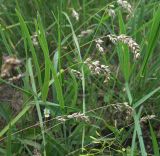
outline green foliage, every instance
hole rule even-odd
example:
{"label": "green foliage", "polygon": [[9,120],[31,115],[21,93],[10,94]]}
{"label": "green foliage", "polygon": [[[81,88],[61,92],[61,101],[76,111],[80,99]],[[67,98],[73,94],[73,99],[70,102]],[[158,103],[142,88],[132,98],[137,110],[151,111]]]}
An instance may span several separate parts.
{"label": "green foliage", "polygon": [[[127,10],[131,6],[120,6],[117,1],[95,0],[33,0],[35,1],[19,0],[14,1],[8,0],[0,0],[1,15],[0,20],[0,44],[1,48],[0,57],[1,76],[0,81],[0,155],[32,155],[40,153],[49,156],[53,154],[59,156],[68,155],[79,155],[83,156],[102,155],[133,156],[140,155],[144,156],[149,155],[159,155],[158,135],[158,124],[160,100],[159,92],[160,64],[159,50],[160,46],[159,38],[160,28],[160,5],[159,1],[153,0],[148,1],[140,0],[129,1],[132,8],[129,14]],[[136,45],[128,41],[130,45],[126,43],[118,42],[112,43],[107,36],[110,34],[118,36],[124,34],[134,40],[140,46],[140,58],[135,60],[133,48],[129,48]],[[17,69],[10,67],[4,66],[5,62],[3,56],[17,57],[22,61],[22,65]],[[24,76],[18,81],[9,81],[10,76],[15,76],[15,72]],[[109,70],[108,75],[100,68],[108,66]],[[2,76],[2,72],[9,71],[8,78]],[[5,89],[6,86],[13,87],[14,93]],[[21,108],[16,112],[16,105],[20,100]],[[86,59],[89,58],[95,63],[88,65]],[[108,76],[108,82],[104,84],[104,77]],[[155,115],[155,118],[146,118],[146,116]],[[104,41],[101,43],[96,43],[99,38]],[[49,117],[45,113],[45,109],[49,110]],[[147,143],[149,139],[152,144]],[[145,123],[142,119],[146,119]]]}

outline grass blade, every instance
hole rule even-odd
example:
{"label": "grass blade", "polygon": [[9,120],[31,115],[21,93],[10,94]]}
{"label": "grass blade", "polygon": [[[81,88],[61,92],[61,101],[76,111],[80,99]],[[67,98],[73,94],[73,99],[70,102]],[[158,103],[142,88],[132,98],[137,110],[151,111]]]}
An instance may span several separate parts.
{"label": "grass blade", "polygon": [[[79,62],[83,62],[80,50],[80,48],[77,37],[76,36],[75,32],[73,28],[73,26],[70,20],[68,15],[65,13],[63,13],[68,21],[70,25],[72,32],[73,40],[77,49],[78,53],[78,58]],[[82,80],[82,85],[83,99],[83,112],[85,115],[86,110],[85,99],[85,81],[84,72],[83,65],[81,65]],[[83,126],[82,139],[82,153],[83,151],[84,144],[85,132],[85,126]]]}
{"label": "grass blade", "polygon": [[33,59],[35,66],[38,76],[38,80],[40,88],[42,88],[42,82],[41,73],[39,65],[37,56],[33,45],[29,31],[26,24],[25,23],[23,18],[18,10],[16,10],[17,15],[19,19],[22,33],[24,34],[27,39],[30,50],[32,54]]}
{"label": "grass blade", "polygon": [[138,107],[144,102],[152,96],[158,91],[160,90],[160,87],[157,88],[148,94],[143,97],[143,98],[136,102],[133,106],[134,109]]}
{"label": "grass blade", "polygon": [[150,122],[149,123],[149,124],[151,136],[153,146],[154,156],[159,156],[160,154],[158,143],[156,137],[155,133]]}
{"label": "grass blade", "polygon": [[46,156],[45,146],[46,146],[45,136],[44,131],[43,120],[40,108],[40,106],[39,102],[37,98],[38,98],[38,94],[37,94],[35,82],[33,74],[32,66],[31,59],[28,59],[28,70],[30,77],[33,91],[35,95],[34,94],[34,98],[36,105],[36,107],[37,111],[40,124],[42,136],[43,140],[44,150],[43,154],[44,152],[44,156]]}
{"label": "grass blade", "polygon": [[140,74],[142,76],[144,75],[147,70],[147,65],[152,54],[156,45],[158,38],[158,37],[160,33],[160,5],[157,10],[153,15],[153,20],[152,24],[148,38],[148,45],[146,49],[147,49],[145,53],[144,60],[141,67]]}
{"label": "grass blade", "polygon": [[44,54],[45,65],[45,69],[44,82],[42,88],[42,100],[45,101],[46,101],[46,100],[48,93],[49,88],[50,72],[50,64],[49,51],[47,41],[46,39],[44,30],[42,24],[39,13],[38,16],[38,24],[35,20],[36,29],[37,35],[38,33],[38,40],[39,38],[40,45]]}

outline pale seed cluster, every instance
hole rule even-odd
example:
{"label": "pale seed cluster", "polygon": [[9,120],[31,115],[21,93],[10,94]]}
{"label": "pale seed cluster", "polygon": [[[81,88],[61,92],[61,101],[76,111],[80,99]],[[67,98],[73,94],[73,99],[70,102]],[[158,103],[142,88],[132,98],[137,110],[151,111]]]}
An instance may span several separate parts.
{"label": "pale seed cluster", "polygon": [[155,115],[148,115],[143,117],[142,117],[140,121],[143,122],[147,122],[147,121],[152,119],[156,117]]}
{"label": "pale seed cluster", "polygon": [[115,18],[116,14],[114,9],[114,5],[109,5],[107,10],[108,14],[110,17]]}
{"label": "pale seed cluster", "polygon": [[17,70],[15,69],[21,66],[22,63],[23,62],[15,57],[9,56],[3,56],[3,63],[1,68],[1,72],[0,74],[1,78],[2,78],[6,79],[10,81],[14,81],[19,80],[22,76],[23,78],[23,74],[19,74],[15,76],[14,74],[13,76],[13,71]]}
{"label": "pale seed cluster", "polygon": [[99,63],[101,62],[97,61],[92,61],[91,58],[87,58],[84,63],[88,66],[92,74],[97,75],[104,75],[105,77],[104,83],[107,83],[110,78],[110,71],[109,66],[103,65]]}
{"label": "pale seed cluster", "polygon": [[34,33],[32,37],[32,41],[33,45],[38,46],[39,42],[38,44],[38,38],[36,37],[38,37],[37,33]]}
{"label": "pale seed cluster", "polygon": [[132,107],[126,102],[122,103],[114,104],[109,105],[109,107],[107,107],[107,112],[106,116],[107,120],[113,124],[115,124],[116,128],[117,127],[124,125],[131,123],[133,119],[133,115],[134,111]]}
{"label": "pale seed cluster", "polygon": [[47,108],[45,108],[44,111],[44,116],[45,118],[49,118],[50,116],[50,110]]}
{"label": "pale seed cluster", "polygon": [[131,116],[131,114],[132,114],[134,110],[133,109],[128,103],[129,102],[124,102],[124,103],[113,105],[110,106],[116,109],[114,110],[120,111],[118,112],[123,112],[125,110],[128,115]]}
{"label": "pale seed cluster", "polygon": [[108,9],[108,15],[111,17],[115,18],[116,15],[114,10],[112,9]]}
{"label": "pale seed cluster", "polygon": [[119,5],[125,10],[129,13],[132,13],[132,8],[131,4],[126,1],[122,0],[117,0],[118,5]]}
{"label": "pale seed cluster", "polygon": [[93,30],[91,29],[87,29],[89,30],[81,31],[80,35],[77,36],[80,38],[82,38],[87,36],[91,34],[92,32],[93,34]]}
{"label": "pale seed cluster", "polygon": [[89,122],[89,117],[84,114],[84,113],[77,112],[70,115],[64,116],[58,116],[55,118],[59,121],[64,122],[69,119],[74,119],[82,121]]}
{"label": "pale seed cluster", "polygon": [[78,12],[75,11],[75,9],[72,9],[72,17],[76,19],[76,21],[79,21],[79,16]]}
{"label": "pale seed cluster", "polygon": [[105,51],[103,47],[102,46],[102,45],[104,41],[99,38],[95,40],[97,50],[101,53],[104,53]]}
{"label": "pale seed cluster", "polygon": [[71,68],[71,72],[79,79],[82,79],[82,75],[79,71],[72,69]]}
{"label": "pale seed cluster", "polygon": [[129,120],[132,116],[134,111],[132,107],[126,102],[124,102],[122,106],[122,109],[126,110],[126,120]]}
{"label": "pale seed cluster", "polygon": [[39,150],[35,148],[33,152],[33,156],[42,156]]}
{"label": "pale seed cluster", "polygon": [[114,35],[107,35],[108,37],[114,44],[118,42],[121,42],[127,45],[128,45],[129,49],[130,48],[134,55],[134,59],[138,59],[140,56],[140,46],[130,37],[123,34],[122,34],[118,36]]}
{"label": "pale seed cluster", "polygon": [[12,82],[20,80],[23,76],[24,78],[24,74],[19,74],[16,76],[14,76],[10,78],[8,78],[8,81]]}

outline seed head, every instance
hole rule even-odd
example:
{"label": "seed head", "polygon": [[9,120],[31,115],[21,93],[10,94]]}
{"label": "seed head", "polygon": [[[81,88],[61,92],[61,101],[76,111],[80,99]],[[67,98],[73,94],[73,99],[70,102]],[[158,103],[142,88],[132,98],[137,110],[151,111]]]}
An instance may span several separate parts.
{"label": "seed head", "polygon": [[128,46],[131,50],[134,55],[134,58],[135,60],[139,58],[140,56],[140,46],[130,37],[123,34],[122,34],[118,36],[114,35],[108,35],[108,37],[115,45],[117,42],[121,42],[127,45],[128,45]]}
{"label": "seed head", "polygon": [[22,61],[16,58],[17,57],[7,56],[3,56],[3,63],[1,69],[0,76],[3,78],[9,78],[10,77],[13,70],[14,70],[21,65]]}
{"label": "seed head", "polygon": [[71,72],[79,79],[82,79],[82,75],[79,71],[72,69],[71,68]]}
{"label": "seed head", "polygon": [[75,11],[75,9],[72,9],[72,16],[77,20],[75,21],[79,21],[79,16],[78,12]]}
{"label": "seed head", "polygon": [[7,79],[11,82],[12,82],[20,80],[23,76],[24,78],[24,74],[19,74],[16,76],[14,76],[10,78]]}
{"label": "seed head", "polygon": [[68,119],[71,119],[82,120],[86,122],[89,122],[89,117],[82,113],[78,112],[77,113],[73,113],[73,114],[67,116]]}
{"label": "seed head", "polygon": [[68,115],[62,116],[58,116],[55,118],[59,121],[64,122],[69,119],[74,119],[83,121],[88,122],[89,122],[89,117],[82,113],[78,112]]}
{"label": "seed head", "polygon": [[81,38],[84,37],[85,37],[91,34],[93,31],[92,29],[89,29],[85,31],[81,31],[80,35],[77,36]]}
{"label": "seed head", "polygon": [[114,18],[116,15],[114,10],[112,9],[108,9],[108,14],[109,16]]}
{"label": "seed head", "polygon": [[126,1],[122,0],[117,0],[118,5],[119,5],[129,13],[132,13],[132,8],[131,4]]}
{"label": "seed head", "polygon": [[143,122],[145,122],[152,119],[156,117],[155,115],[149,115],[142,117],[140,121]]}
{"label": "seed head", "polygon": [[98,61],[92,61],[91,58],[87,58],[84,63],[88,66],[90,70],[93,75],[104,75],[105,77],[104,83],[108,82],[108,81],[110,78],[110,70],[108,66],[100,64],[100,62]]}
{"label": "seed head", "polygon": [[50,116],[50,110],[47,108],[45,108],[44,111],[44,116],[45,118],[49,118]]}
{"label": "seed head", "polygon": [[104,53],[105,52],[103,46],[102,48],[102,44],[104,41],[99,38],[95,40],[97,50],[101,53]]}

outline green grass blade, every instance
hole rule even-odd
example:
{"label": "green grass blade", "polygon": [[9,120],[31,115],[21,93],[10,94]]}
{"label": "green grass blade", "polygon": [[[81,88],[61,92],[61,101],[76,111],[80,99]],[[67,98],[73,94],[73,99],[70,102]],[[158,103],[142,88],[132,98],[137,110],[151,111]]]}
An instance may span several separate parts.
{"label": "green grass blade", "polygon": [[[143,139],[142,132],[139,119],[140,117],[141,112],[142,110],[142,106],[139,110],[139,113],[137,114],[135,109],[134,108],[134,112],[133,116],[135,125],[135,129],[133,134],[132,145],[131,155],[133,155],[135,147],[136,135],[136,131],[138,136],[141,152],[142,156],[147,156],[144,143]],[[128,83],[126,83],[126,89],[128,98],[131,106],[132,103],[132,97],[129,86],[128,87]]]}
{"label": "green grass blade", "polygon": [[129,101],[130,105],[132,105],[132,100],[133,102],[132,96],[130,91],[129,84],[127,83],[125,83],[125,86],[127,94]]}
{"label": "green grass blade", "polygon": [[[130,61],[129,50],[127,46],[121,43],[119,43],[118,46],[117,50],[119,58],[120,65],[122,72],[123,70],[124,77],[126,81],[127,82],[128,82],[130,74]],[[120,10],[118,15],[119,23],[119,28],[120,30],[119,29],[120,32],[118,33],[122,34],[126,34],[126,29],[124,21],[122,15],[121,11]]]}
{"label": "green grass blade", "polygon": [[42,136],[43,140],[44,150],[43,154],[44,152],[44,156],[46,156],[45,146],[46,146],[45,134],[44,131],[43,120],[40,107],[39,103],[37,97],[38,99],[38,96],[35,83],[33,72],[32,67],[31,59],[28,59],[28,70],[30,77],[33,91],[35,95],[34,94],[34,98],[36,105],[36,107],[37,111],[40,124]]}
{"label": "green grass blade", "polygon": [[38,80],[40,88],[42,88],[42,81],[40,67],[38,62],[38,58],[37,57],[36,52],[33,45],[29,31],[27,27],[26,23],[25,23],[23,18],[18,10],[16,10],[16,13],[18,17],[20,22],[21,30],[26,37],[28,42],[29,48],[32,54],[33,58],[33,59],[35,66],[38,76]]}
{"label": "green grass blade", "polygon": [[143,139],[142,132],[139,119],[138,116],[138,115],[135,111],[134,113],[134,120],[135,126],[137,133],[139,141],[141,151],[141,155],[143,156],[147,156],[147,154],[145,148],[144,142]]}
{"label": "green grass blade", "polygon": [[154,156],[159,156],[160,154],[158,143],[156,137],[155,133],[150,122],[149,123],[149,124],[151,136],[153,146]]}
{"label": "green grass blade", "polygon": [[134,109],[138,107],[144,102],[152,96],[157,92],[160,90],[160,87],[157,88],[151,92],[146,95],[134,104],[133,107]]}
{"label": "green grass blade", "polygon": [[60,106],[62,110],[63,112],[64,110],[64,105],[65,107],[64,100],[62,89],[60,82],[58,78],[58,75],[54,66],[53,65],[53,64],[50,60],[50,65],[53,77],[54,78],[55,86],[57,93],[57,97],[60,104]]}
{"label": "green grass blade", "polygon": [[148,46],[147,46],[144,58],[144,60],[141,67],[140,74],[142,76],[144,75],[147,70],[147,65],[152,54],[156,45],[158,38],[158,37],[160,33],[160,5],[157,10],[153,15],[153,20],[152,24],[148,38]]}
{"label": "green grass blade", "polygon": [[9,55],[13,54],[12,53],[12,51],[7,41],[5,34],[2,30],[2,26],[0,24],[0,31],[2,38],[2,40],[7,50]]}
{"label": "green grass blade", "polygon": [[[80,50],[80,48],[77,37],[76,36],[74,29],[69,17],[66,13],[63,12],[63,13],[68,21],[70,25],[72,32],[73,40],[77,49],[78,53],[78,58],[79,62],[83,62]],[[81,66],[82,80],[82,85],[83,99],[83,112],[85,115],[86,110],[85,97],[85,84],[84,69],[82,64]],[[83,151],[84,144],[85,134],[85,126],[83,126],[82,139],[82,153]]]}
{"label": "green grass blade", "polygon": [[[11,126],[9,126],[9,129],[7,135],[7,156],[11,156],[12,155],[11,148]],[[9,125],[10,125],[10,124],[9,123]]]}
{"label": "green grass blade", "polygon": [[30,109],[31,105],[26,105],[22,110],[14,119],[10,121],[10,124],[9,124],[3,128],[0,132],[0,137],[2,137],[8,130],[10,126],[14,126],[17,121],[22,118],[22,116],[26,114],[26,112]]}
{"label": "green grass blade", "polygon": [[42,100],[45,101],[46,101],[46,100],[48,93],[49,88],[50,72],[50,64],[49,51],[47,41],[45,35],[44,29],[42,25],[42,22],[40,18],[40,16],[38,13],[38,24],[35,20],[36,29],[37,35],[38,33],[38,37],[40,44],[40,45],[44,54],[45,65],[45,69],[44,82],[42,88]]}

